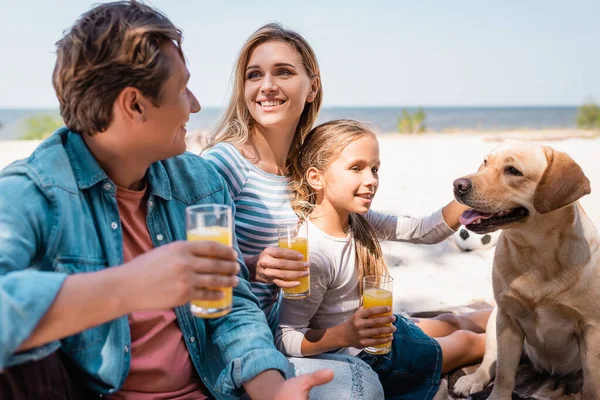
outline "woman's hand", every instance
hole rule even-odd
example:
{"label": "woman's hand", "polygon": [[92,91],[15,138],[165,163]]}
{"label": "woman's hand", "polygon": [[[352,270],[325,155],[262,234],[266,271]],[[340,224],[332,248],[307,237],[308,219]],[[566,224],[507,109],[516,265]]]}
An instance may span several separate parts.
{"label": "woman's hand", "polygon": [[391,341],[393,333],[396,331],[396,327],[392,325],[396,318],[391,312],[390,307],[383,306],[364,309],[361,306],[348,321],[341,325],[341,333],[344,347],[348,347],[363,348],[387,343]]}
{"label": "woman's hand", "polygon": [[303,259],[303,255],[297,251],[276,247],[268,247],[258,255],[243,258],[251,273],[251,280],[266,283],[273,283],[282,288],[291,288],[300,285],[299,279],[308,275],[309,263]]}

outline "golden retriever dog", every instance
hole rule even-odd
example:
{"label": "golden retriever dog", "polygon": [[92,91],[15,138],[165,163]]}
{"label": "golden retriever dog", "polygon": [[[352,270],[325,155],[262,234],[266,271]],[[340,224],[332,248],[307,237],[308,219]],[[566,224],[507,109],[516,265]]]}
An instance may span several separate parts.
{"label": "golden retriever dog", "polygon": [[489,399],[511,399],[515,383],[515,377],[523,350],[538,371],[560,375],[581,371],[583,375],[582,399],[600,399],[600,238],[598,232],[578,201],[583,196],[591,192],[589,181],[579,166],[566,154],[538,144],[509,141],[500,145],[487,156],[477,173],[457,179],[454,183],[455,199],[471,208],[462,215],[461,223],[477,234],[503,229],[495,251],[492,282],[497,306],[488,323],[485,357],[476,373],[460,378],[454,387],[455,392],[465,395],[482,390],[495,376],[495,383]]}

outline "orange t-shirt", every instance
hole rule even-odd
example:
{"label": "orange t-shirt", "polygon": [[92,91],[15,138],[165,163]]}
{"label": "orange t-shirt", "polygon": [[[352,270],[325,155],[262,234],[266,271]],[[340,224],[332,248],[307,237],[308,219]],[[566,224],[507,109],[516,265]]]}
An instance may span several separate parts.
{"label": "orange t-shirt", "polygon": [[[111,399],[142,400],[159,399],[207,399],[205,389],[195,370],[184,341],[173,310],[137,311],[128,316],[131,335],[131,360],[129,373],[120,391],[111,397]],[[122,226],[124,263],[154,248],[146,223],[146,191],[133,191],[118,187],[116,197]]]}

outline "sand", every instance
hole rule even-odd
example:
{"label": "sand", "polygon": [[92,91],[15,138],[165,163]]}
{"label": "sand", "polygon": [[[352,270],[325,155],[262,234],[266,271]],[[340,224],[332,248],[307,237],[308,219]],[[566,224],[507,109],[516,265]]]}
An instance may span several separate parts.
{"label": "sand", "polygon": [[[460,134],[405,136],[390,134],[380,136],[381,159],[380,188],[373,204],[374,210],[402,215],[418,216],[430,214],[449,202],[452,198],[452,183],[454,179],[476,171],[486,153],[498,144],[496,134]],[[410,312],[444,309],[456,309],[477,301],[492,302],[491,272],[494,248],[470,252],[460,252],[450,239],[436,245],[420,245],[386,242],[382,244],[394,279],[394,309]],[[580,201],[596,226],[600,226],[600,137],[576,138],[554,137],[542,134],[532,135],[528,132],[527,137],[534,138],[559,150],[566,152],[578,162],[592,183],[592,193]],[[14,141],[0,141],[0,169],[17,158],[27,157],[39,142]],[[519,137],[519,133],[511,132],[508,136]],[[543,141],[548,138],[561,140]]]}

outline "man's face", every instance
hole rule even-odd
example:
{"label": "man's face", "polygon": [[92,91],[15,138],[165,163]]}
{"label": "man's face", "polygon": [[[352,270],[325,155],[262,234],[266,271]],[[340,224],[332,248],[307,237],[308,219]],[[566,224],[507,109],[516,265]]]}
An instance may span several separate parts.
{"label": "man's face", "polygon": [[162,87],[160,104],[157,108],[149,102],[145,102],[144,117],[140,123],[136,124],[135,131],[130,137],[138,148],[144,150],[144,157],[148,157],[150,162],[166,159],[183,153],[186,148],[185,139],[186,131],[185,127],[190,114],[200,111],[200,104],[194,95],[187,87],[190,74],[182,58],[173,43],[166,43],[161,47],[169,63],[169,77]]}

